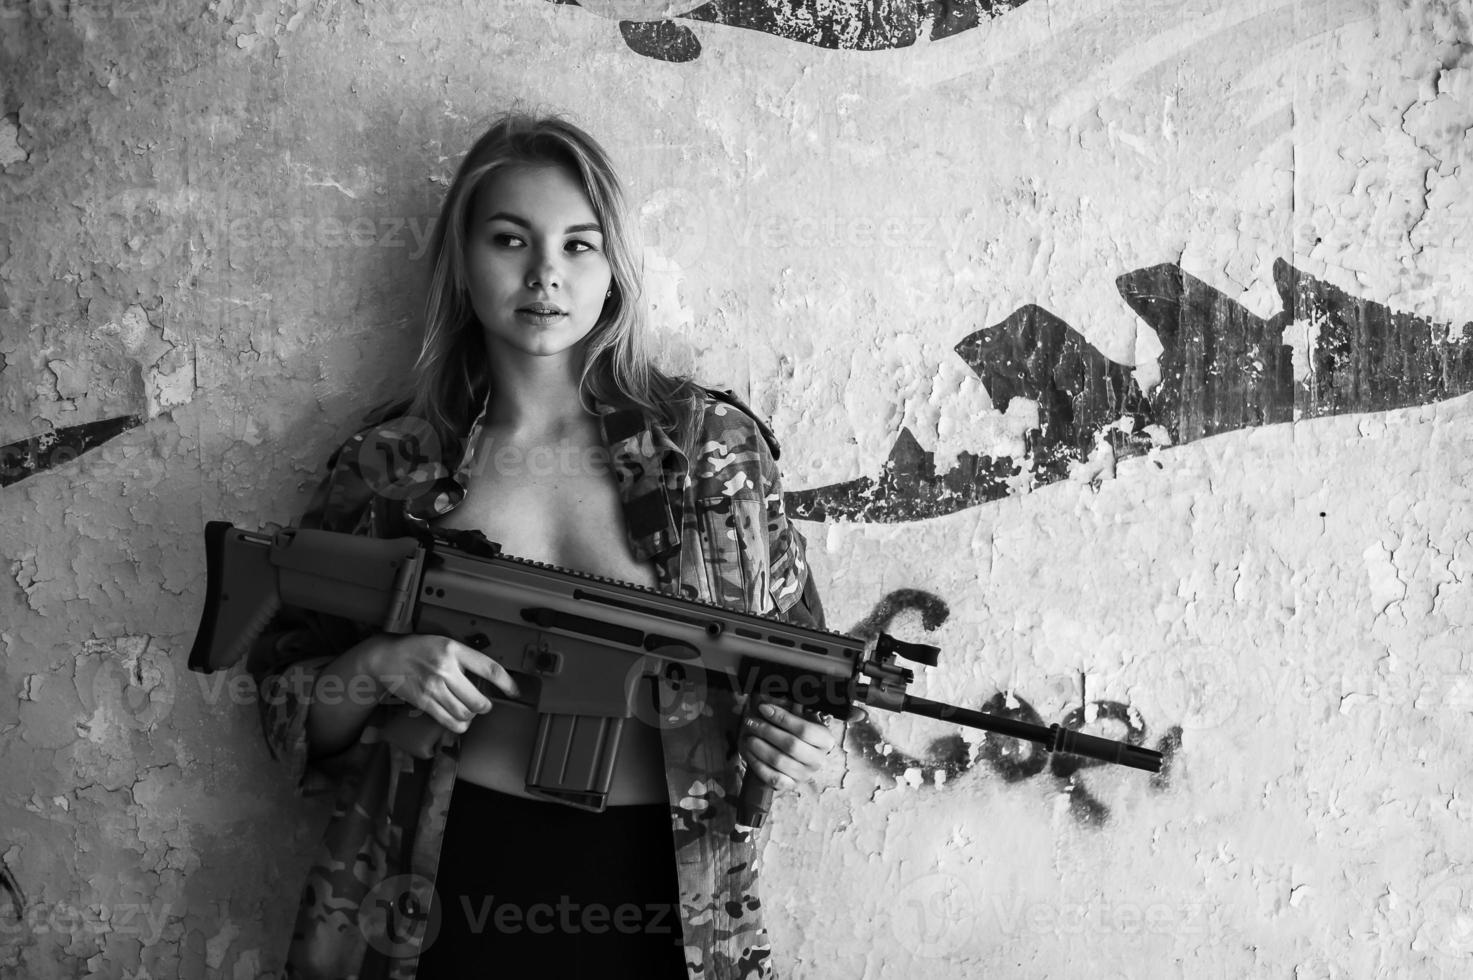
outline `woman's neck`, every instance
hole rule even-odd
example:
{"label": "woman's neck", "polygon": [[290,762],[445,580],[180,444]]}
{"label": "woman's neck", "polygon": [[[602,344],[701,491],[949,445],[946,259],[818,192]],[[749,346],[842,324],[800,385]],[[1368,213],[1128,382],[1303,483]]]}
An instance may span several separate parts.
{"label": "woman's neck", "polygon": [[562,434],[569,428],[588,424],[588,414],[580,400],[581,356],[523,357],[498,358],[489,365],[491,393],[487,423],[505,433],[518,433],[535,436]]}

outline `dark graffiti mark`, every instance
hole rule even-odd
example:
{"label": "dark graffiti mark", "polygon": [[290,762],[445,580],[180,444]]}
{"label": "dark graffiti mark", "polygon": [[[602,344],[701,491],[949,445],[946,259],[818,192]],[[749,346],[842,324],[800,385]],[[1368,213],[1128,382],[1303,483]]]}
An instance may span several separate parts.
{"label": "dark graffiti mark", "polygon": [[1164,789],[1173,782],[1176,770],[1176,760],[1180,752],[1183,729],[1179,726],[1171,726],[1156,746],[1156,750],[1162,754],[1162,767],[1158,773],[1152,774],[1151,779],[1152,788],[1156,790]]}
{"label": "dark graffiti mark", "polygon": [[971,768],[971,752],[965,740],[956,734],[935,739],[926,748],[921,759],[900,751],[885,741],[882,734],[870,718],[849,723],[846,744],[879,773],[897,782],[905,778],[908,771],[918,771],[923,784],[936,786],[938,773],[943,781],[958,777]]}
{"label": "dark graffiti mark", "polygon": [[1274,266],[1274,281],[1285,308],[1284,321],[1308,320],[1319,324],[1309,377],[1297,387],[1295,406],[1304,417],[1397,409],[1456,397],[1473,389],[1473,321],[1458,328],[1393,311],[1385,305],[1352,297],[1339,288],[1305,275],[1280,259]]}
{"label": "dark graffiti mark", "polygon": [[701,44],[690,29],[670,21],[644,22],[620,21],[619,26],[620,33],[631,50],[647,57],[673,63],[684,63],[696,60],[701,52]]}
{"label": "dark graffiti mark", "polygon": [[[1101,826],[1109,817],[1109,809],[1089,792],[1079,775],[1082,771],[1108,764],[1099,760],[1071,755],[1051,755],[1049,761],[1051,775],[1063,782],[1062,790],[1069,794],[1071,814],[1078,823]],[[1138,713],[1128,705],[1117,701],[1098,700],[1073,708],[1060,723],[1063,727],[1077,731],[1085,729],[1092,714],[1096,722],[1114,722],[1123,726],[1125,733],[1111,733],[1109,737],[1126,741],[1134,745],[1144,745],[1146,731]],[[1163,755],[1162,771],[1150,775],[1150,787],[1156,791],[1164,790],[1169,784],[1175,758],[1180,746],[1182,728],[1172,725],[1154,748]]]}
{"label": "dark graffiti mark", "polygon": [[1037,401],[1040,427],[1029,435],[1027,451],[1035,484],[1049,483],[1067,476],[1070,461],[1087,458],[1102,433],[1119,456],[1149,442],[1141,433],[1153,420],[1152,407],[1133,378],[1133,370],[1109,359],[1064,321],[1041,307],[1027,304],[999,324],[975,332],[953,349],[984,382],[996,406],[1003,411],[1014,396]]}
{"label": "dark graffiti mark", "polygon": [[1294,401],[1291,349],[1281,342],[1285,321],[1282,315],[1264,321],[1222,293],[1170,263],[1128,273],[1116,279],[1117,289],[1128,304],[1156,333],[1163,348],[1159,361],[1162,381],[1151,405],[1176,444],[1256,425],[1291,421]]}
{"label": "dark graffiti mark", "polygon": [[1001,409],[1015,396],[1038,400],[1041,427],[1050,443],[1065,442],[1086,450],[1092,433],[1122,416],[1150,410],[1129,369],[1107,358],[1062,320],[1041,307],[1030,305],[1020,308],[1000,324],[977,331],[955,346],[954,350],[979,377],[984,377],[991,400]]}
{"label": "dark graffiti mark", "polygon": [[[980,761],[1007,783],[1018,783],[1047,772],[1061,792],[1069,794],[1070,812],[1079,823],[1099,827],[1109,819],[1110,809],[1090,793],[1079,776],[1083,771],[1107,764],[1099,760],[1048,752],[1030,742],[984,732],[975,757],[965,739],[955,733],[933,740],[920,755],[910,755],[887,741],[872,715],[848,723],[845,745],[875,771],[895,783],[917,772],[922,785],[938,786],[965,774]],[[928,632],[940,627],[950,614],[945,600],[925,590],[906,589],[889,592],[849,634],[864,640],[887,628],[902,611],[919,610],[923,626]],[[1108,736],[1143,746],[1148,732],[1138,713],[1127,704],[1111,700],[1098,700],[1069,709],[1058,723],[1077,732],[1114,722],[1124,730]],[[1047,725],[1034,707],[1023,698],[997,691],[980,707],[983,712],[1038,725]],[[1173,725],[1155,746],[1164,755],[1162,771],[1151,776],[1151,788],[1159,791],[1168,787],[1181,743],[1182,728]]]}
{"label": "dark graffiti mark", "polygon": [[[959,735],[953,734],[933,740],[922,757],[915,757],[894,749],[887,744],[871,716],[851,722],[847,727],[846,738],[848,745],[878,771],[898,781],[910,770],[919,770],[923,783],[936,785],[938,772],[943,780],[957,776],[970,768],[970,749]],[[924,630],[933,631],[943,625],[949,616],[949,607],[943,599],[926,590],[902,589],[888,592],[848,634],[856,638],[867,640],[890,627],[895,618],[907,611],[919,612]]]}
{"label": "dark graffiti mark", "polygon": [[124,416],[60,428],[32,438],[0,447],[0,487],[7,486],[46,470],[57,467],[104,443],[122,433],[143,424],[143,416]]}
{"label": "dark graffiti mark", "polygon": [[864,477],[841,484],[788,492],[783,497],[789,516],[818,521],[849,519],[888,522],[917,520],[952,512],[1004,497],[1010,493],[1009,480],[1021,472],[1013,459],[959,452],[957,466],[938,475],[932,453],[923,449],[908,428],[903,427],[878,478]]}
{"label": "dark graffiti mark", "polygon": [[[1144,744],[1145,727],[1138,714],[1124,703],[1110,700],[1093,701],[1088,707],[1078,706],[1071,709],[1060,722],[1061,726],[1076,731],[1083,730],[1088,723],[1089,715],[1093,713],[1095,721],[1116,722],[1124,727],[1124,741],[1139,746]],[[1073,755],[1054,755],[1049,758],[1052,775],[1067,778],[1082,770],[1107,764],[1099,760]]]}
{"label": "dark graffiti mark", "polygon": [[628,0],[550,0],[555,3],[583,6],[593,12],[619,19],[619,29],[629,47],[643,56],[679,64],[697,59],[702,48],[693,31],[669,18],[677,16],[687,20],[750,30],[817,47],[858,51],[888,50],[909,47],[921,39],[935,41],[954,36],[1016,9],[1028,0],[810,0],[712,0],[708,2]]}
{"label": "dark graffiti mark", "polygon": [[[1434,402],[1473,391],[1473,322],[1458,330],[1355,298],[1278,260],[1273,274],[1283,307],[1274,317],[1263,319],[1173,263],[1135,270],[1115,280],[1121,296],[1161,339],[1160,383],[1148,394],[1135,381],[1132,368],[1110,360],[1067,322],[1032,304],[964,338],[954,350],[982,380],[999,412],[1016,396],[1039,404],[1039,427],[1028,434],[1023,460],[961,453],[956,467],[938,475],[932,455],[903,428],[880,475],[785,494],[790,515],[811,520],[909,521],[942,515],[1009,495],[1020,481],[1037,487],[1066,477],[1072,464],[1088,458],[1096,445],[1107,444],[1118,459],[1247,427],[1323,415],[1384,410]],[[1283,342],[1285,331],[1298,320],[1317,325],[1307,378],[1294,378],[1291,348]]]}
{"label": "dark graffiti mark", "polygon": [[26,902],[24,895],[13,873],[2,859],[0,859],[0,886],[9,896],[11,905],[17,922],[22,920],[25,912]]}
{"label": "dark graffiti mark", "polygon": [[[1068,793],[1071,816],[1082,825],[1101,826],[1109,819],[1109,808],[1089,792],[1080,775],[1083,771],[1107,765],[1104,761],[1074,755],[1052,754],[1033,744],[988,733],[984,737],[978,755],[1008,783],[1020,782],[1048,771],[1060,792]],[[1111,700],[1096,700],[1073,708],[1058,721],[1062,727],[1079,732],[1113,722],[1123,727],[1123,732],[1109,732],[1108,737],[1137,745],[1145,745],[1147,731],[1137,712],[1125,703]],[[1047,725],[1033,706],[1021,697],[997,692],[981,707],[983,711],[1036,725]],[[1176,756],[1180,748],[1182,728],[1173,725],[1157,742],[1155,749],[1163,754],[1163,769],[1150,777],[1152,790],[1161,791],[1169,786]],[[1096,730],[1089,734],[1106,734]]]}
{"label": "dark graffiti mark", "polygon": [[889,592],[875,606],[870,613],[853,628],[849,635],[866,640],[889,628],[894,619],[903,612],[916,611],[920,613],[923,627],[928,631],[933,631],[943,625],[949,616],[949,606],[939,597],[928,591],[916,589],[900,589]]}
{"label": "dark graffiti mark", "polygon": [[[1042,773],[1048,764],[1048,753],[1031,742],[997,736],[988,733],[983,736],[979,755],[995,773],[1009,783],[1019,782]],[[1040,715],[1026,700],[1016,697],[1010,699],[1002,692],[997,692],[985,702],[980,710],[1009,719],[1037,725],[1045,724]]]}

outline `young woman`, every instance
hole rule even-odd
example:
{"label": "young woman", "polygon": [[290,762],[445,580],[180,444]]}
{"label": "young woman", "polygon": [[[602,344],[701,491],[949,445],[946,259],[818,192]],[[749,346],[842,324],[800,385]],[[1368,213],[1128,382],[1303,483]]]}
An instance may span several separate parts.
{"label": "young woman", "polygon": [[[251,654],[269,747],[291,767],[303,792],[336,789],[335,809],[300,905],[286,972],[293,977],[613,976],[722,978],[772,975],[754,882],[761,844],[735,822],[735,798],[746,768],[780,793],[813,776],[835,739],[818,719],[773,702],[745,710],[735,695],[711,688],[683,724],[626,724],[607,808],[598,814],[531,797],[524,783],[535,713],[516,701],[517,681],[486,653],[439,635],[381,635],[329,617],[289,612],[264,634]],[[513,555],[821,627],[822,610],[807,570],[803,539],[786,521],[772,435],[733,398],[658,371],[644,351],[639,262],[619,182],[602,148],[566,120],[513,115],[501,118],[472,146],[450,187],[436,226],[424,341],[407,402],[375,413],[371,423],[337,451],[300,525],[387,537],[408,530],[480,532]],[[413,707],[447,730],[425,760],[395,741],[393,723]]]}

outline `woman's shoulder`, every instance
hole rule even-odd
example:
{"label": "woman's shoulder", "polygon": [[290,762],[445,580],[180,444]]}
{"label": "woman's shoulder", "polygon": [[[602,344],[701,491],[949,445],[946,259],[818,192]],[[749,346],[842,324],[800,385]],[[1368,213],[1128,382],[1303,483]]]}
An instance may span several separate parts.
{"label": "woman's shoulder", "polygon": [[376,410],[359,419],[358,428],[336,446],[327,459],[326,474],[305,515],[304,525],[346,530],[361,528],[367,509],[375,497],[409,502],[449,473],[439,435],[427,421],[406,415],[402,407],[393,413]]}
{"label": "woman's shoulder", "polygon": [[697,427],[700,447],[715,443],[727,453],[744,451],[759,452],[763,450],[775,460],[780,456],[780,446],[770,427],[750,408],[730,390],[698,387],[695,411],[700,412]]}
{"label": "woman's shoulder", "polygon": [[780,448],[769,427],[743,402],[730,391],[707,388],[699,401],[700,418],[694,441],[694,453],[691,460],[692,490],[698,499],[761,495],[778,480],[775,462]]}
{"label": "woman's shoulder", "polygon": [[370,479],[376,476],[402,477],[419,467],[442,462],[440,439],[433,427],[423,420],[401,415],[363,423],[335,448],[329,458],[329,470],[348,470]]}

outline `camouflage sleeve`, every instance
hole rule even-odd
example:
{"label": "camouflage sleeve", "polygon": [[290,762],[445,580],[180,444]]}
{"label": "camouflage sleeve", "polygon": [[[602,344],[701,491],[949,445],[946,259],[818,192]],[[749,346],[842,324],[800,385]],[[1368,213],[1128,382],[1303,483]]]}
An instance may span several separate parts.
{"label": "camouflage sleeve", "polygon": [[824,612],[806,557],[806,539],[788,520],[783,497],[781,475],[774,456],[763,438],[758,438],[759,464],[766,510],[771,590],[780,617],[787,622],[821,629],[825,628]]}
{"label": "camouflage sleeve", "polygon": [[[293,786],[304,796],[333,791],[342,775],[360,768],[366,748],[360,741],[329,758],[309,758],[306,721],[316,680],[325,667],[370,632],[348,620],[287,606],[272,620],[251,647],[246,666],[255,681],[262,732],[272,758],[286,766]],[[371,501],[372,493],[353,464],[363,435],[359,434],[335,451],[328,461],[328,474],[316,489],[297,526],[342,531],[355,531]]]}

